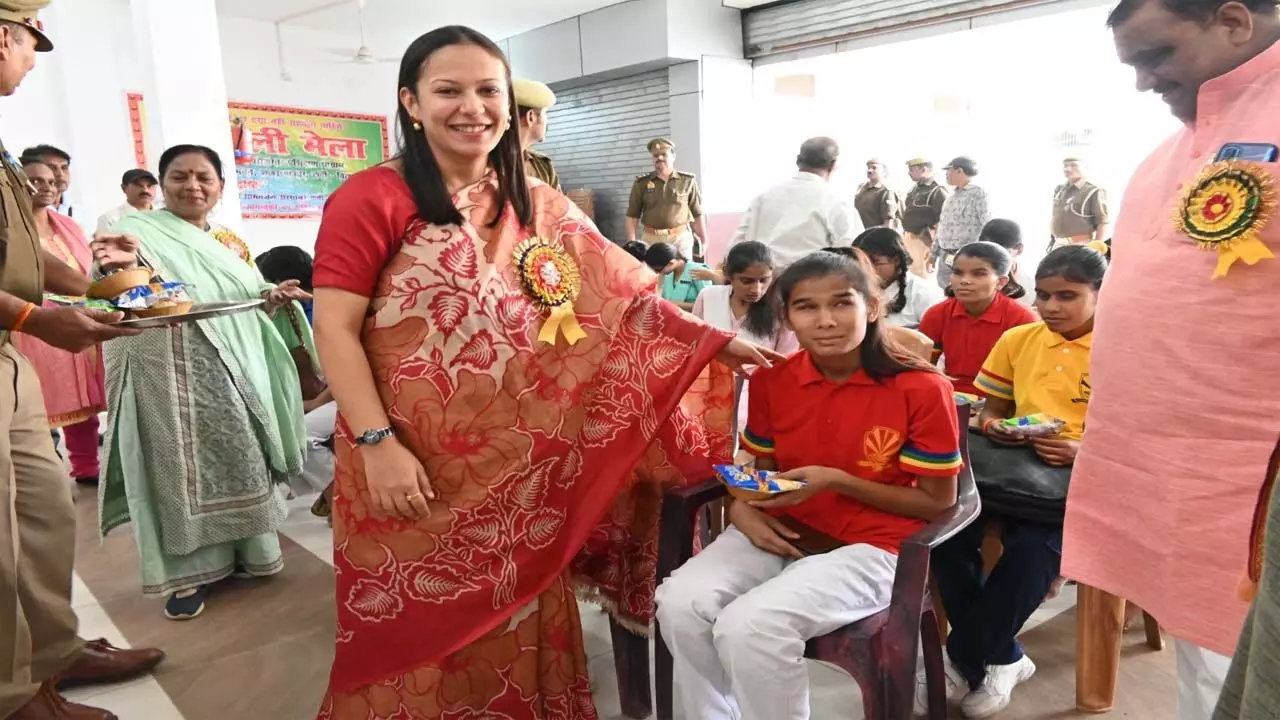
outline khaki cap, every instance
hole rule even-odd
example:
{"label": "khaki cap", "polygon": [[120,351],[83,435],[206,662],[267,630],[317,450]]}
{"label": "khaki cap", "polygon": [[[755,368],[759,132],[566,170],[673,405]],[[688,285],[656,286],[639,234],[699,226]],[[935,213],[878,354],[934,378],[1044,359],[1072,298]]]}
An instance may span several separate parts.
{"label": "khaki cap", "polygon": [[553,91],[546,85],[540,82],[517,78],[512,80],[513,88],[517,106],[541,110],[550,109],[556,102],[556,97]]}
{"label": "khaki cap", "polygon": [[932,162],[924,157],[916,157],[907,161],[907,165],[909,168],[918,167],[932,167]]}
{"label": "khaki cap", "polygon": [[653,153],[658,147],[665,147],[674,152],[676,148],[675,144],[668,138],[655,138],[647,143],[647,148],[650,153]]}
{"label": "khaki cap", "polygon": [[48,52],[54,49],[53,44],[44,31],[43,25],[38,18],[38,11],[48,6],[52,0],[0,0],[0,21],[7,21],[21,25],[27,28],[36,39],[35,51],[40,52]]}

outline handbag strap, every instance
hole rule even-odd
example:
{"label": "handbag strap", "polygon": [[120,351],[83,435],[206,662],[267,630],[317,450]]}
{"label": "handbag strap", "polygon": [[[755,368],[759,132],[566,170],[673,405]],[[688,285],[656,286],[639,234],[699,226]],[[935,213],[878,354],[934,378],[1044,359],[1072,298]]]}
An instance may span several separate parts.
{"label": "handbag strap", "polygon": [[295,305],[291,301],[284,306],[286,312],[292,329],[299,345],[305,346],[303,339],[303,335]]}

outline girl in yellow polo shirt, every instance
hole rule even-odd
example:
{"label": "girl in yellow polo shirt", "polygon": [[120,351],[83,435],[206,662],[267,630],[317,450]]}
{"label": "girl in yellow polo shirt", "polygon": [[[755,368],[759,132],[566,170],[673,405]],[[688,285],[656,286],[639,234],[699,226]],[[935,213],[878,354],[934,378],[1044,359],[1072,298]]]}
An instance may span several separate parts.
{"label": "girl in yellow polo shirt", "polygon": [[[1053,251],[1041,262],[1035,277],[1036,307],[1043,321],[1010,329],[999,338],[976,378],[974,386],[988,397],[979,419],[985,438],[972,438],[970,450],[974,474],[984,495],[984,520],[1000,519],[1004,553],[985,581],[981,553],[985,522],[975,523],[933,551],[932,568],[948,616],[953,621],[945,659],[948,699],[959,700],[965,718],[987,718],[1008,707],[1014,688],[1031,677],[1037,669],[1015,637],[1052,588],[1060,571],[1062,542],[1061,503],[1083,432],[1090,391],[1090,359],[1095,306],[1107,264],[1101,253],[1084,245],[1068,245]],[[1058,436],[1027,441],[1001,430],[1000,419],[1046,412],[1066,423]],[[1012,499],[987,494],[983,481],[1007,483],[1009,479],[1035,481],[1024,485],[1040,491]],[[927,695],[922,676],[917,683],[917,710],[922,712]]]}

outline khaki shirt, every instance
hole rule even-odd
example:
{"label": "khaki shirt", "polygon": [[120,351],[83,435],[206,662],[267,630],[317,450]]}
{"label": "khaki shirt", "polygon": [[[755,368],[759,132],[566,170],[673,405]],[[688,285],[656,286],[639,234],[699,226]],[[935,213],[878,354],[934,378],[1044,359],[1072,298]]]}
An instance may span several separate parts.
{"label": "khaki shirt", "polygon": [[524,154],[527,174],[541,180],[558,191],[562,190],[558,175],[550,158],[529,148]]}
{"label": "khaki shirt", "polygon": [[861,218],[864,228],[872,228],[892,225],[901,221],[901,202],[896,192],[883,185],[878,187],[865,184],[859,188],[855,198],[854,205]]}
{"label": "khaki shirt", "polygon": [[[0,291],[6,292],[28,302],[39,303],[43,300],[44,272],[39,234],[33,217],[31,186],[26,176],[6,149],[0,143],[0,156],[3,160],[3,170],[0,174]],[[0,331],[0,346],[8,343],[9,335],[8,331]]]}
{"label": "khaki shirt", "polygon": [[657,230],[667,230],[687,227],[694,219],[702,217],[700,193],[696,179],[692,174],[676,171],[665,181],[655,173],[638,176],[632,188],[626,217],[638,219],[642,227]]}
{"label": "khaki shirt", "polygon": [[1098,227],[1109,222],[1109,217],[1105,191],[1089,182],[1084,182],[1078,187],[1072,183],[1060,186],[1055,190],[1052,221],[1053,235],[1058,238],[1070,238],[1093,234]]}
{"label": "khaki shirt", "polygon": [[950,191],[933,180],[926,182],[918,182],[906,196],[902,218],[903,230],[908,233],[919,236],[937,226],[940,220],[943,206],[950,195]]}

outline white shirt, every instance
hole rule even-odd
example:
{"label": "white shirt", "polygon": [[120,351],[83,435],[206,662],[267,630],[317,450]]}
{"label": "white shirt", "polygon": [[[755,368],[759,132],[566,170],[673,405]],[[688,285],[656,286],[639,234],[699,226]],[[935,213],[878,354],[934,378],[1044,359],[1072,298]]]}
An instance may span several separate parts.
{"label": "white shirt", "polygon": [[827,247],[848,247],[864,229],[860,218],[850,202],[831,188],[826,179],[809,172],[798,172],[795,177],[767,191],[752,201],[729,246],[748,241],[756,241],[768,246],[778,266],[786,266],[807,255]]}
{"label": "white shirt", "polygon": [[[737,337],[751,343],[774,350],[784,355],[789,355],[795,352],[799,347],[797,338],[792,331],[782,327],[771,337],[758,336],[745,327],[744,318],[735,317],[731,305],[732,286],[726,285],[715,285],[702,290],[695,301],[692,313],[714,327],[736,333]],[[748,404],[747,400],[748,382],[744,380],[742,386],[742,393],[738,401],[737,429],[745,428]]]}
{"label": "white shirt", "polygon": [[1016,302],[1034,309],[1034,303],[1036,298],[1035,281],[1035,272],[1036,268],[1033,264],[1025,262],[1018,262],[1018,266],[1013,274],[1013,279],[1026,290],[1026,294],[1022,298],[1018,298]]}
{"label": "white shirt", "polygon": [[97,234],[110,231],[117,221],[118,221],[126,215],[139,211],[128,203],[125,203],[101,215],[98,219],[96,229]]}
{"label": "white shirt", "polygon": [[[944,291],[934,281],[920,277],[907,271],[905,281],[907,302],[901,312],[889,314],[885,319],[886,326],[917,328],[927,310],[945,299]],[[899,296],[900,290],[899,283],[895,281],[882,290],[886,309],[893,304]]]}

